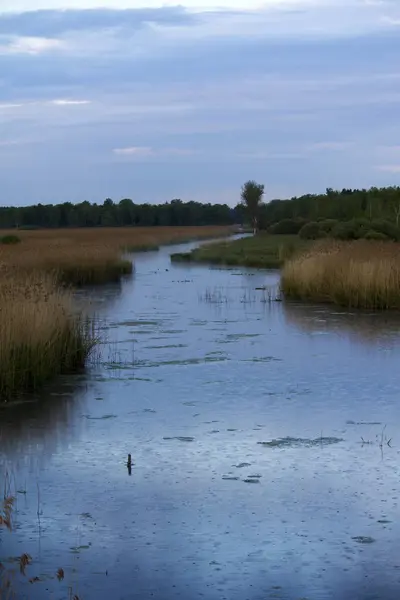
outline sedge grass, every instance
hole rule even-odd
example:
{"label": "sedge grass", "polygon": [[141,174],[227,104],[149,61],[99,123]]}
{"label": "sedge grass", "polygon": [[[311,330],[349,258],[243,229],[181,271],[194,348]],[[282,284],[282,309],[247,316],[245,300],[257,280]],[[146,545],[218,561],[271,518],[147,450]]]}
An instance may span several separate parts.
{"label": "sedge grass", "polygon": [[313,246],[309,251],[286,262],[283,270],[281,282],[282,291],[286,297],[317,302],[326,302],[348,307],[374,309],[400,309],[400,244],[396,243],[365,241],[342,243],[320,243]]}

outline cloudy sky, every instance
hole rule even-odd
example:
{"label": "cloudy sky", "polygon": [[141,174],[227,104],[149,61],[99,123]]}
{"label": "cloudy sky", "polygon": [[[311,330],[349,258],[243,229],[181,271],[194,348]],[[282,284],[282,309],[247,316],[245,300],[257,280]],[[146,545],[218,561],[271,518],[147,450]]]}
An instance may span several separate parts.
{"label": "cloudy sky", "polygon": [[133,0],[0,0],[0,158],[1,204],[90,200],[101,202],[108,196],[116,200],[126,196],[138,201],[162,202],[174,198],[236,203],[242,183],[250,177],[266,184],[267,198],[282,197],[334,188],[400,185],[400,0],[181,0],[179,7],[174,1]]}

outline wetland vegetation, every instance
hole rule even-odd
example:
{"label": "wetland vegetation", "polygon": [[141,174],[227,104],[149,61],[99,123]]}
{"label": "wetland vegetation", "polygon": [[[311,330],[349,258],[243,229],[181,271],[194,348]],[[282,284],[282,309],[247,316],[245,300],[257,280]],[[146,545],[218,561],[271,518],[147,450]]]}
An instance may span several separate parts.
{"label": "wetland vegetation", "polygon": [[314,244],[308,251],[287,261],[284,266],[281,281],[281,287],[285,297],[318,302],[327,302],[343,306],[368,309],[400,309],[400,244],[394,243],[358,241],[357,242],[327,243]]}
{"label": "wetland vegetation", "polygon": [[267,233],[262,232],[254,236],[238,239],[207,243],[185,253],[176,253],[171,256],[172,262],[193,262],[232,266],[240,266],[273,269],[280,268],[288,258],[292,257],[296,252],[305,248],[310,244],[294,235],[273,236]]}
{"label": "wetland vegetation", "polygon": [[2,239],[9,241],[0,246],[0,402],[6,402],[20,393],[34,391],[53,376],[82,368],[96,340],[94,323],[75,306],[71,287],[117,281],[124,275],[129,275],[134,269],[132,259],[124,258],[128,248],[132,252],[158,248],[161,244],[169,244],[181,241],[227,235],[232,229],[217,227],[146,228],[39,230],[20,231],[16,244],[11,234],[5,234]]}

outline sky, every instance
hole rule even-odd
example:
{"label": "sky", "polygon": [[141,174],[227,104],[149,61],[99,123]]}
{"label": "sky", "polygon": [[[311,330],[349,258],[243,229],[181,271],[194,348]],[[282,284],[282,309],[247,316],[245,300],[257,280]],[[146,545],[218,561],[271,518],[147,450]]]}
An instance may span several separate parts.
{"label": "sky", "polygon": [[266,185],[266,200],[322,191],[328,188],[400,185],[400,0],[181,0],[178,6],[174,1],[136,0],[0,0],[0,157],[1,205],[89,201],[102,203],[105,198],[131,198],[136,202],[163,202],[175,199],[238,203],[241,185],[250,178]]}

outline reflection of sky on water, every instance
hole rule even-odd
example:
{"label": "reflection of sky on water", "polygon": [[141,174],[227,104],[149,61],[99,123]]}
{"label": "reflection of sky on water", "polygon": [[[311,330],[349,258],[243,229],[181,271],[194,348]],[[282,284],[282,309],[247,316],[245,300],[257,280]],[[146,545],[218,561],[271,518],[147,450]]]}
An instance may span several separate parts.
{"label": "reflection of sky on water", "polygon": [[[72,580],[79,596],[86,599],[118,598],[253,599],[269,598],[350,599],[396,598],[399,583],[398,556],[398,495],[400,491],[396,423],[400,421],[397,368],[400,350],[393,342],[397,329],[388,316],[346,315],[335,309],[261,302],[257,287],[276,284],[276,274],[234,269],[223,270],[169,265],[168,252],[174,248],[138,258],[135,278],[124,282],[118,295],[98,312],[109,324],[108,338],[114,344],[111,356],[104,350],[101,364],[93,366],[73,397],[54,397],[41,413],[40,405],[24,427],[20,414],[9,419],[7,443],[1,447],[2,455],[18,486],[26,486],[26,494],[18,494],[17,531],[7,538],[11,555],[26,550],[36,559],[31,571],[50,572],[62,565],[68,575],[63,585],[51,580],[45,586],[63,592]],[[287,437],[313,439],[323,436],[343,439],[335,444],[273,448],[257,443]],[[205,290],[218,291],[230,299],[224,303],[204,300]],[[393,444],[380,450],[377,438],[384,427]],[[42,599],[40,584],[28,587],[29,599]],[[40,492],[40,549],[37,520],[38,488]],[[127,453],[132,453],[132,476],[127,475]],[[375,540],[368,545],[356,540],[357,535]],[[258,483],[244,483],[259,474]],[[116,347],[121,365],[115,365]],[[373,443],[362,446],[361,437]]]}

